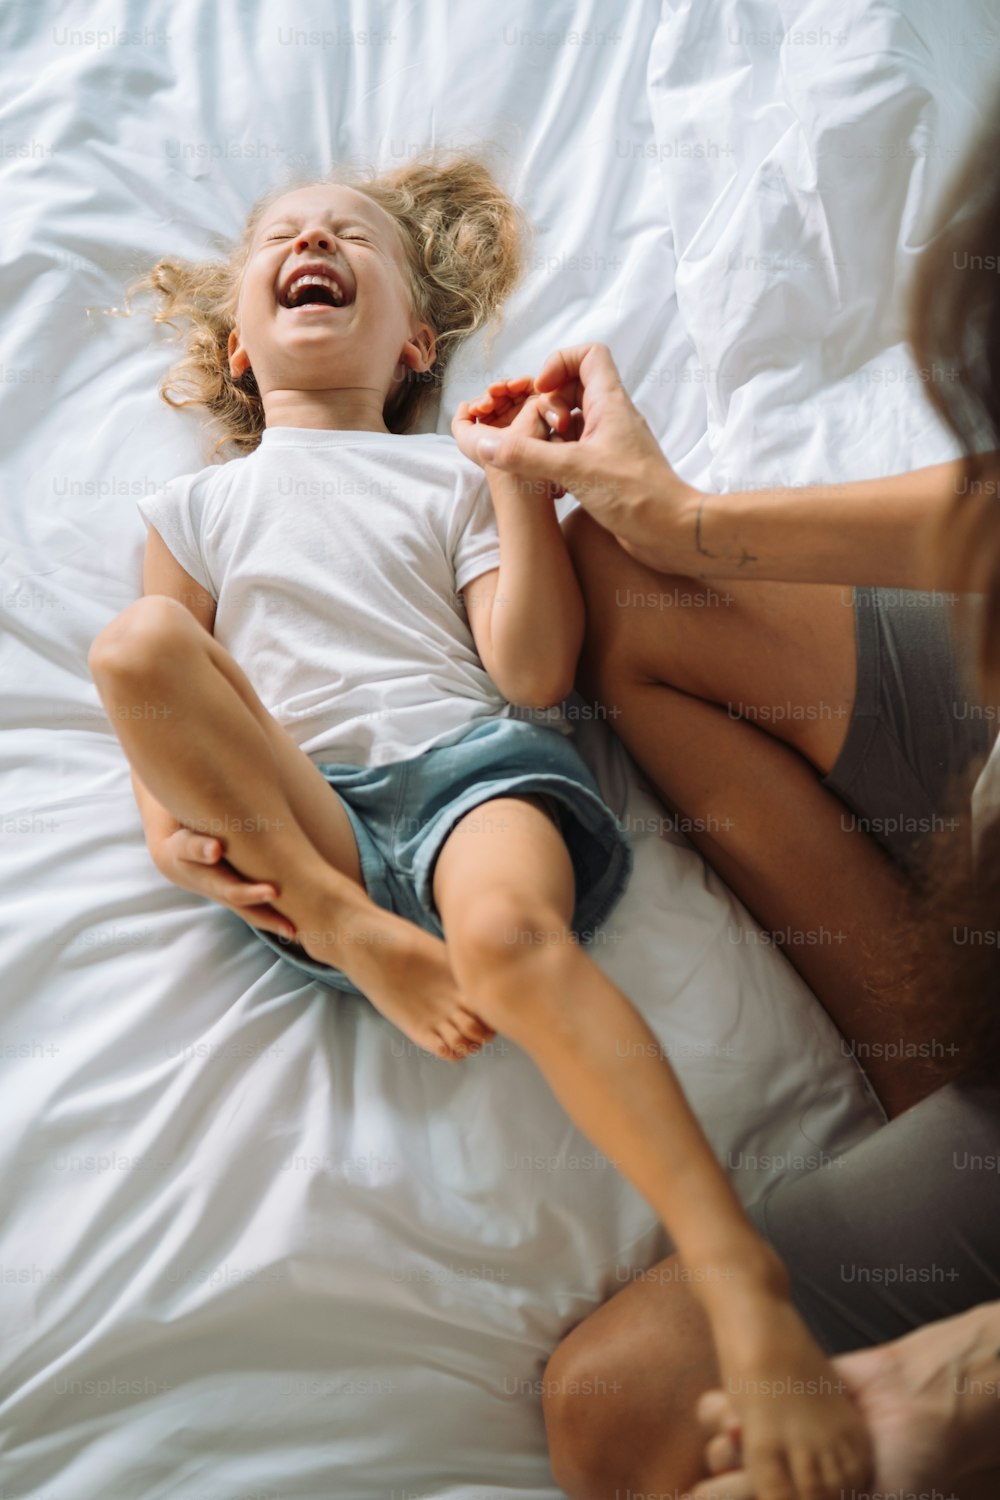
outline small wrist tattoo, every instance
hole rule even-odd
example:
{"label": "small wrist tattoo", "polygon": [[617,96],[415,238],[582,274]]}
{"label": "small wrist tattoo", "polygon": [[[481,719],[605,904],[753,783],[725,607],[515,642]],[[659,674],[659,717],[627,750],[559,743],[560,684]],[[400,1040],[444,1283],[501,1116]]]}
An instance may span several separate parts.
{"label": "small wrist tattoo", "polygon": [[702,533],[702,521],[703,513],[708,497],[703,494],[699,501],[695,522],[695,547],[699,555],[714,559],[715,555],[703,544]]}

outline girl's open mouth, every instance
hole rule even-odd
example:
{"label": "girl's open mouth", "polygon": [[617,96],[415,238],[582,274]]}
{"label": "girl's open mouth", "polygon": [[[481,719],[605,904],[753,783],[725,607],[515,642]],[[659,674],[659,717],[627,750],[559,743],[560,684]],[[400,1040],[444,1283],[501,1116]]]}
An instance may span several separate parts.
{"label": "girl's open mouth", "polygon": [[292,277],[278,297],[280,305],[289,310],[309,310],[338,308],[349,305],[354,302],[354,293],[346,287],[341,277],[324,270],[304,270]]}

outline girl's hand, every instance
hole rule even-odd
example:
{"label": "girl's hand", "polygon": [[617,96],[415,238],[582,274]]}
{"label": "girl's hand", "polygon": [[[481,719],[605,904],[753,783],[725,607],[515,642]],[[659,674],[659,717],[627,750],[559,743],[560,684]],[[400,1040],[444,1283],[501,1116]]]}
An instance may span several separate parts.
{"label": "girl's hand", "polygon": [[209,898],[233,911],[249,925],[288,938],[295,938],[295,926],[269,903],[278,895],[278,888],[271,883],[249,881],[223,859],[221,841],[181,826],[169,835],[148,841],[149,851],[155,865],[166,878],[183,889]]}
{"label": "girl's hand", "polygon": [[488,425],[506,427],[514,420],[529,396],[535,394],[533,377],[525,376],[491,383],[485,394],[472,403],[468,403],[468,409],[473,418]]}
{"label": "girl's hand", "polygon": [[[532,378],[526,376],[492,383],[486,393],[472,402],[461,402],[452,423],[452,432],[462,454],[485,467],[477,449],[482,427],[509,428],[527,438],[555,442],[576,435],[574,419],[561,400],[552,401],[538,397]],[[553,500],[566,494],[565,486],[548,482],[546,491]]]}

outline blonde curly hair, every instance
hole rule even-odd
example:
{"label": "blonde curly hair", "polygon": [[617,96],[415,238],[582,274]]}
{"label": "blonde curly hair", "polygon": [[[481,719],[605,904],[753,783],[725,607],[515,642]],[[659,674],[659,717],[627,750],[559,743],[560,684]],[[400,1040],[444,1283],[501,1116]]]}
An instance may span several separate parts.
{"label": "blonde curly hair", "polygon": [[264,211],[288,192],[301,187],[332,184],[351,187],[382,207],[395,222],[405,251],[415,317],[431,326],[436,336],[435,360],[427,372],[408,371],[387,401],[382,415],[390,432],[409,432],[433,393],[440,387],[449,358],[462,341],[489,323],[500,324],[502,305],[521,277],[530,225],[481,159],[475,155],[426,152],[387,172],[352,168],[329,177],[298,179],[271,190],[253,205],[240,238],[227,258],[195,262],[166,256],[130,287],[125,304],[130,313],[134,298],[149,291],[155,299],[154,321],[173,327],[184,340],[184,354],[160,383],[160,396],[173,407],[204,407],[222,433],[212,455],[230,445],[241,455],[255,450],[266,425],[262,400],[251,370],[237,379],[230,373],[227,346],[235,322],[240,286],[254,233]]}

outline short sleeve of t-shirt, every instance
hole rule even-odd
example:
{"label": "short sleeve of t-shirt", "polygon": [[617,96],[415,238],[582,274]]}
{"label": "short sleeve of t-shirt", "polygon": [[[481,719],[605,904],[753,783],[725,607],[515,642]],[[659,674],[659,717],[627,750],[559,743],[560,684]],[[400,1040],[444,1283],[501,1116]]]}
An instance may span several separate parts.
{"label": "short sleeve of t-shirt", "polygon": [[147,525],[152,525],[182,567],[218,601],[218,590],[206,562],[203,543],[205,532],[206,509],[209,501],[209,481],[218,470],[212,468],[171,480],[157,493],[137,501],[137,507]]}
{"label": "short sleeve of t-shirt", "polygon": [[458,521],[458,531],[454,544],[452,557],[455,579],[455,591],[459,592],[478,576],[500,566],[500,549],[498,528],[487,482],[484,475],[478,482],[473,481],[465,492]]}

